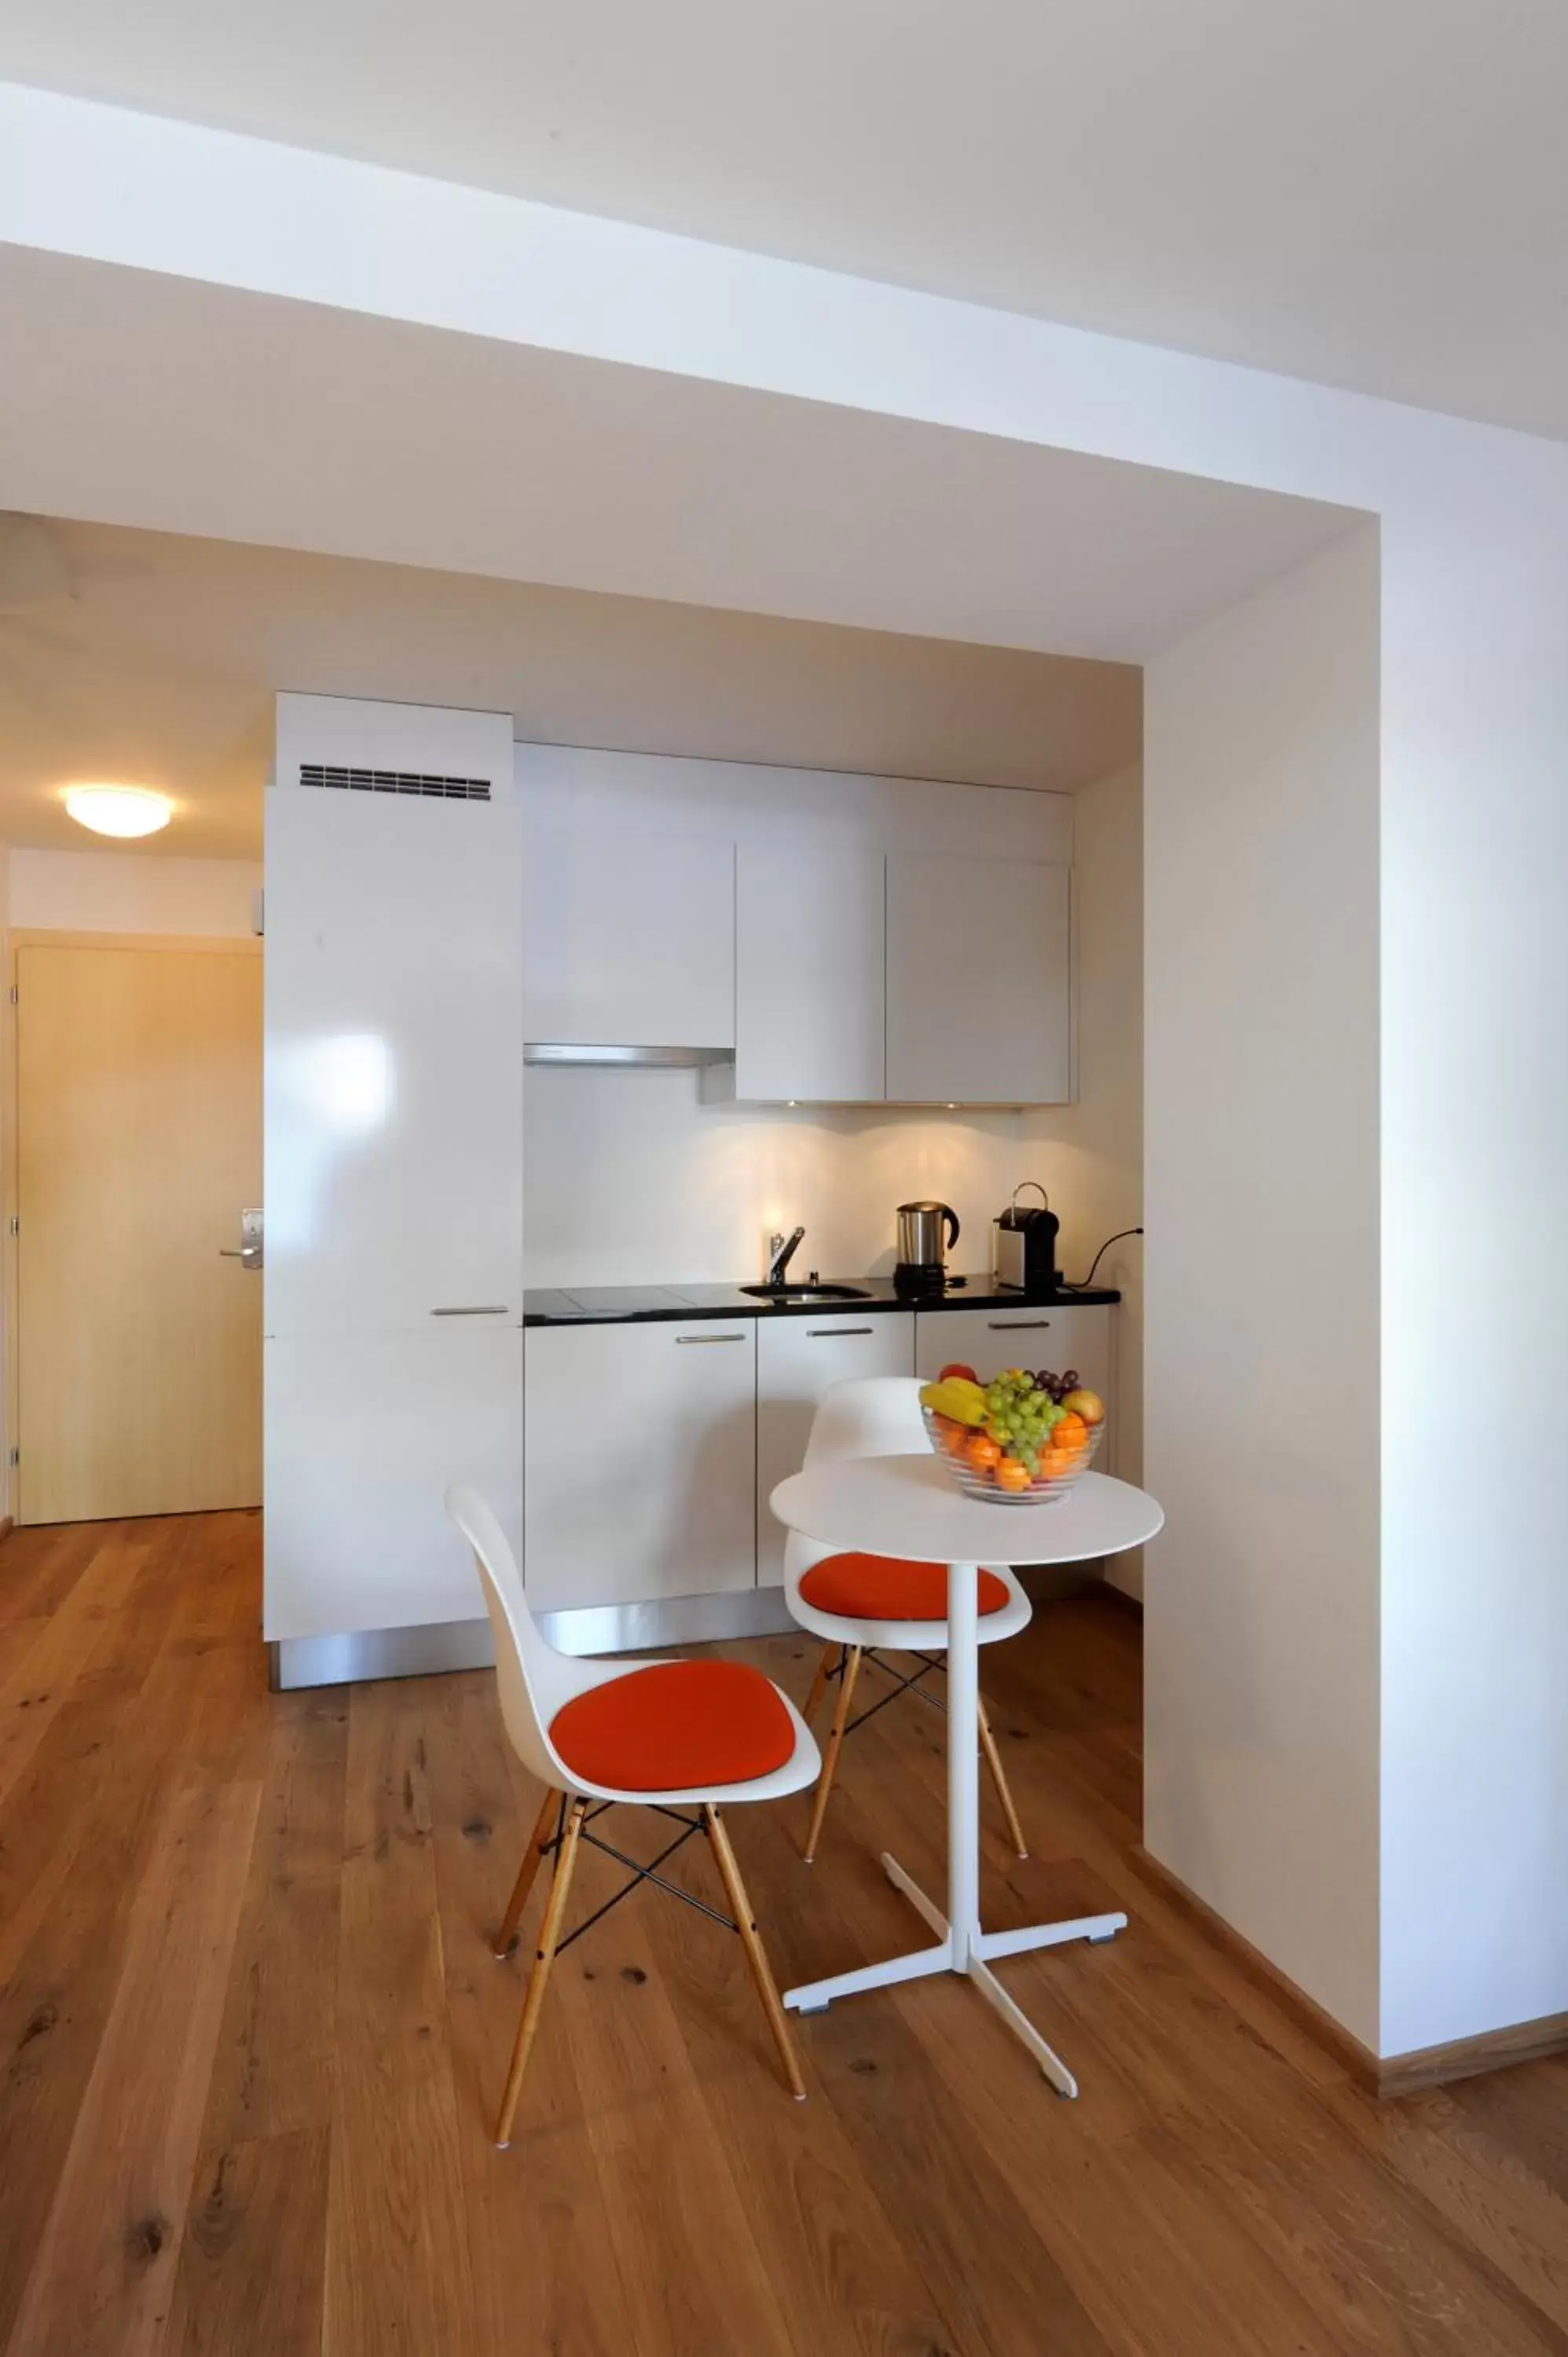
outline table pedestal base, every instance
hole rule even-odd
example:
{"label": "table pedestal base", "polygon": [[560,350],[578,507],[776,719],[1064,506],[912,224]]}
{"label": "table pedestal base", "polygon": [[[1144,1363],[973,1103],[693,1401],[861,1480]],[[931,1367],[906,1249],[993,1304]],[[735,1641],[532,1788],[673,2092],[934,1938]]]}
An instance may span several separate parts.
{"label": "table pedestal base", "polygon": [[938,1937],[936,1945],[786,1991],[783,2006],[801,2013],[823,2012],[835,1998],[950,1971],[969,1979],[1035,2059],[1046,2078],[1062,2097],[1077,2097],[1078,2081],[990,1970],[989,1960],[1079,1940],[1096,1943],[1110,1939],[1127,1925],[1125,1913],[1111,1912],[987,1934],[976,1920],[957,1932],[934,1903],[892,1856],[885,1853],[881,1861],[890,1881],[907,1898]]}

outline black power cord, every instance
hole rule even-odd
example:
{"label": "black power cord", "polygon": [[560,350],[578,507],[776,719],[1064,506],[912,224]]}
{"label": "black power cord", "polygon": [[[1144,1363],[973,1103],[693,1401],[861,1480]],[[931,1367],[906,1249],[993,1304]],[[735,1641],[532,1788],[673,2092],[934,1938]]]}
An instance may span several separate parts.
{"label": "black power cord", "polygon": [[1115,1243],[1130,1236],[1142,1236],[1144,1232],[1141,1225],[1119,1232],[1106,1240],[1096,1254],[1087,1276],[1081,1283],[1069,1285],[1069,1289],[1075,1291],[1088,1290],[1093,1284],[1095,1274],[1105,1253]]}

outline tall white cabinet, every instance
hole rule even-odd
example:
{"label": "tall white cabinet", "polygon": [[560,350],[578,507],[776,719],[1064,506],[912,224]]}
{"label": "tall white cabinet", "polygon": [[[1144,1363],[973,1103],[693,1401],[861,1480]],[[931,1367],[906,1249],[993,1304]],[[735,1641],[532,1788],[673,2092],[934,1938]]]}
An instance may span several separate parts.
{"label": "tall white cabinet", "polygon": [[264,1631],[287,1684],[290,1649],[306,1641],[482,1621],[483,1604],[467,1553],[445,1519],[441,1497],[450,1480],[470,1479],[489,1497],[515,1542],[521,1537],[522,1312],[521,872],[510,716],[287,695],[278,699],[277,781],[267,796],[265,911]]}

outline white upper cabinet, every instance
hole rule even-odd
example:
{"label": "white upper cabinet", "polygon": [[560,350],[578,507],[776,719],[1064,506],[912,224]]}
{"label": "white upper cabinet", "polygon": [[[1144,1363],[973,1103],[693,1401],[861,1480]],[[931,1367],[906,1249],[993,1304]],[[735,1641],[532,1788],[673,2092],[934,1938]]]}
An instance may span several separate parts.
{"label": "white upper cabinet", "polygon": [[525,1038],[539,1046],[718,1049],[701,1091],[708,1101],[861,1104],[1059,1103],[1069,1097],[1070,799],[923,780],[527,745],[519,748],[517,774],[523,812]]}
{"label": "white upper cabinet", "polygon": [[885,860],[881,853],[821,842],[798,847],[742,844],[736,855],[736,999],[735,1094],[739,1100],[874,1103],[885,1096]]}
{"label": "white upper cabinet", "polygon": [[513,802],[423,799],[413,793],[278,787],[267,793],[265,989],[265,1323],[270,1335],[426,1329],[444,1310],[516,1323],[521,1315],[521,1041],[517,812]]}
{"label": "white upper cabinet", "polygon": [[635,834],[533,822],[531,817],[524,833],[524,1030],[530,1043],[727,1048],[735,1043],[735,852],[730,841]]}
{"label": "white upper cabinet", "polygon": [[1069,1094],[1069,870],[1056,864],[894,852],[886,862],[886,1097],[889,1102],[1026,1104],[1065,1102]]}

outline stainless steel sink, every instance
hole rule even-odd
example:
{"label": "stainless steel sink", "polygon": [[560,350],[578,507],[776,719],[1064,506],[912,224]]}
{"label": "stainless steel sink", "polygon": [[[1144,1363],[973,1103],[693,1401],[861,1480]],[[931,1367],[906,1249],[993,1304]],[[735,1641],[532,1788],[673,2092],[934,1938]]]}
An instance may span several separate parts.
{"label": "stainless steel sink", "polygon": [[872,1297],[867,1291],[846,1285],[824,1284],[790,1284],[787,1282],[777,1285],[747,1285],[738,1288],[749,1297],[780,1305],[809,1304],[838,1300],[850,1301],[866,1300]]}

